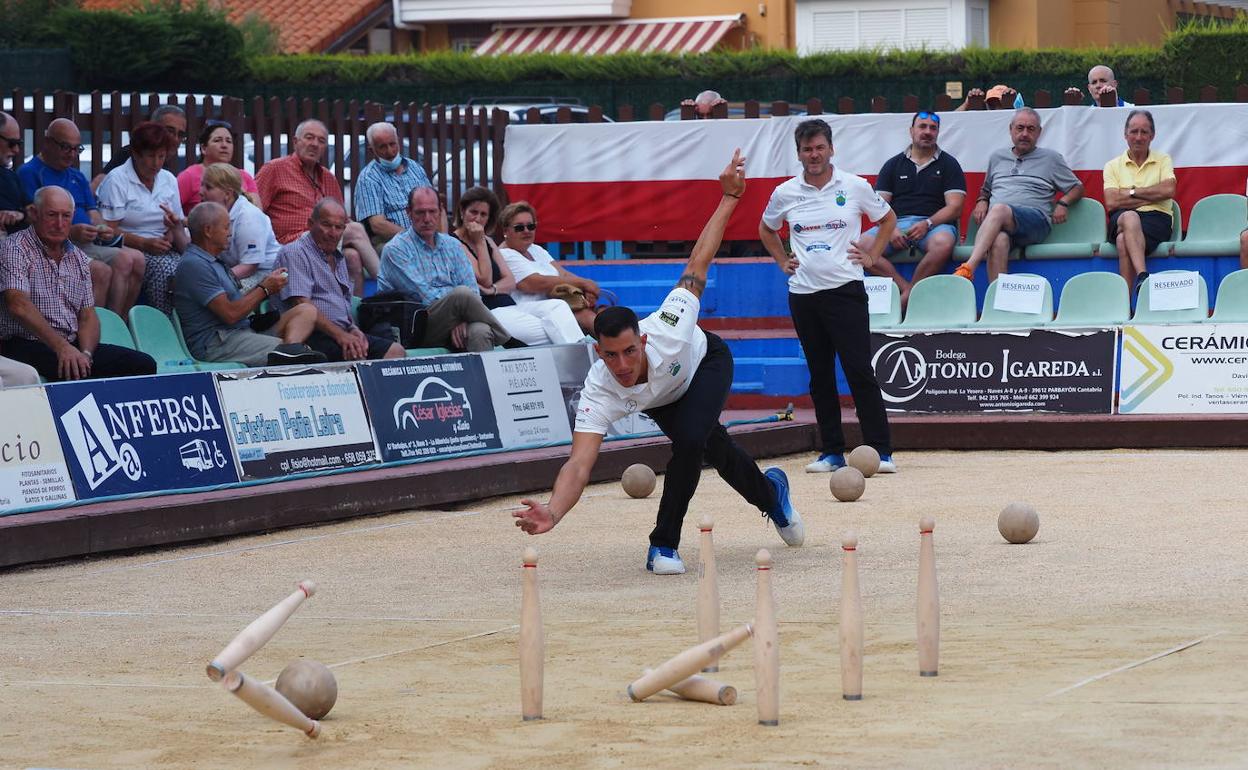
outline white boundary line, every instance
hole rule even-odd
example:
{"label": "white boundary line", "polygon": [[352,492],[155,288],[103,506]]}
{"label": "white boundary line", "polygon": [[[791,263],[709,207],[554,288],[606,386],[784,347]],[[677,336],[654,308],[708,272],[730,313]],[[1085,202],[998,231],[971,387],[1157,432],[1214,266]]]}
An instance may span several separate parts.
{"label": "white boundary line", "polygon": [[1225,631],[1220,631],[1192,640],[1145,658],[1097,675],[1087,678],[1072,685],[1052,692],[1044,697],[1048,698],[1056,697],[1088,684],[1108,677],[1146,664],[1159,659],[1193,647],[1209,639],[1222,635]]}

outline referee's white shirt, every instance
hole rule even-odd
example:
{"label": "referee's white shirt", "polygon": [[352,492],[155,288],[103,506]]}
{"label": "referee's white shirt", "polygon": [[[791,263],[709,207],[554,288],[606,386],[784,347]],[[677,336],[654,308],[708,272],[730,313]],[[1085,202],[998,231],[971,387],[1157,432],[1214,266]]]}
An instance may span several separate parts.
{"label": "referee's white shirt", "polygon": [[595,362],[587,375],[577,408],[574,431],[606,435],[612,423],[632,413],[670,404],[685,394],[696,371],[707,352],[707,340],[705,334],[697,325],[700,306],[699,298],[687,289],[677,287],[672,290],[657,310],[639,322],[640,331],[648,337],[645,352],[647,357],[648,382],[630,387],[621,386],[600,358]]}
{"label": "referee's white shirt", "polygon": [[789,279],[789,292],[796,294],[808,294],[839,287],[851,281],[862,281],[864,276],[862,267],[848,260],[848,246],[861,235],[862,214],[874,222],[885,216],[890,207],[862,177],[834,168],[831,180],[822,189],[809,184],[799,175],[780,184],[773,192],[762,218],[763,222],[773,230],[778,230],[788,221],[791,247],[799,262],[797,270]]}

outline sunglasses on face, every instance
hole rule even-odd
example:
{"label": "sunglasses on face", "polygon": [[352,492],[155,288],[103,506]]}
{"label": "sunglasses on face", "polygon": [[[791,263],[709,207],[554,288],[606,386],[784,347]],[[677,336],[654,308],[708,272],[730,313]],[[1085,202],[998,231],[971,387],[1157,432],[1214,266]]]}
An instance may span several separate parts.
{"label": "sunglasses on face", "polygon": [[67,152],[80,153],[85,149],[84,145],[80,144],[75,145],[64,142],[51,137],[46,137],[50,142],[61,150]]}
{"label": "sunglasses on face", "polygon": [[914,119],[915,121],[923,119],[930,120],[939,125],[941,121],[940,116],[934,112],[924,111],[916,112]]}
{"label": "sunglasses on face", "polygon": [[537,222],[522,224],[512,224],[512,230],[516,233],[521,233],[525,231],[534,232],[537,228]]}

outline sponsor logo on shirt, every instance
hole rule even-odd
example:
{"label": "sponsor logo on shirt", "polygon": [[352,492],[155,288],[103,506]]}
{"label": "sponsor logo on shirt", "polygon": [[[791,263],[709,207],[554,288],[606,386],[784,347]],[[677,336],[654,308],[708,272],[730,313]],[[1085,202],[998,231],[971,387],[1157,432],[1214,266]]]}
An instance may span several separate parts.
{"label": "sponsor logo on shirt", "polygon": [[837,190],[835,193],[835,200],[838,206],[843,206],[846,204],[847,200],[844,190]]}
{"label": "sponsor logo on shirt", "polygon": [[674,327],[678,325],[680,318],[676,315],[667,311],[661,311],[659,314],[659,320],[668,325]]}
{"label": "sponsor logo on shirt", "polygon": [[831,247],[829,244],[821,242],[815,242],[806,246],[806,251],[810,252],[831,251]]}
{"label": "sponsor logo on shirt", "polygon": [[815,225],[803,225],[799,223],[792,226],[793,232],[798,233],[826,230],[834,231],[844,229],[848,226],[846,222],[842,220],[831,220],[826,223]]}
{"label": "sponsor logo on shirt", "polygon": [[636,400],[631,398],[626,400],[625,405],[628,415],[636,412],[638,408],[638,404]]}
{"label": "sponsor logo on shirt", "polygon": [[668,374],[674,377],[679,373],[681,369],[681,363],[674,361],[667,366],[667,370]]}

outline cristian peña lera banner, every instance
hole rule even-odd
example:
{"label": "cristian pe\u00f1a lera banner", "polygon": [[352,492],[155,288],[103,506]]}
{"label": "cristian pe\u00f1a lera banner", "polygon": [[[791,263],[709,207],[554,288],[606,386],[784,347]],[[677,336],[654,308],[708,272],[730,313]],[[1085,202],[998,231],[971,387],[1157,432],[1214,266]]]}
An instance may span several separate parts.
{"label": "cristian pe\u00f1a lera banner", "polygon": [[1113,404],[1116,333],[1115,329],[1078,332],[1035,330],[1015,332],[944,332],[903,335],[878,333],[872,334],[873,366],[888,410],[914,412],[1035,411],[1095,413],[1111,413]]}
{"label": "cristian pe\u00f1a lera banner", "polygon": [[1248,324],[1191,324],[1187,325],[1128,325],[1123,328],[1121,380],[1118,411],[1123,414],[1192,413],[1248,413]]}
{"label": "cristian pe\u00f1a lera banner", "polygon": [[49,402],[44,389],[35,387],[0,390],[0,413],[5,415],[0,428],[0,513],[44,505],[72,502],[75,498],[74,489],[57,434]]}

